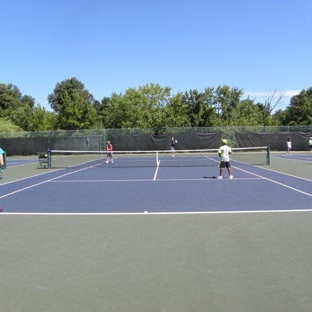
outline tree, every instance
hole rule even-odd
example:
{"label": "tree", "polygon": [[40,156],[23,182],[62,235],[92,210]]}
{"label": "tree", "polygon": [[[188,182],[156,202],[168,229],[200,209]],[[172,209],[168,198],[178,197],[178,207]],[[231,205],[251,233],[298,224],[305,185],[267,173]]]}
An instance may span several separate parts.
{"label": "tree", "polygon": [[192,127],[202,127],[211,126],[211,118],[215,113],[212,107],[213,99],[213,89],[205,89],[204,93],[197,92],[199,91],[195,89],[185,93],[183,100],[183,103],[185,103],[188,109],[188,116]]}
{"label": "tree", "polygon": [[258,103],[257,105],[261,114],[261,125],[266,126],[267,126],[271,125],[271,121],[272,121],[271,115],[274,110],[280,103],[283,97],[283,95],[281,94],[279,95],[278,96],[276,91],[272,91],[274,92],[269,93],[266,100],[264,104]]}
{"label": "tree", "polygon": [[290,103],[290,104],[286,109],[286,116],[285,120],[286,124],[291,125],[311,125],[312,123],[312,87],[306,90],[302,90],[299,94],[292,97]]}
{"label": "tree", "polygon": [[274,126],[278,126],[285,125],[286,115],[286,111],[280,109],[276,111],[275,112],[272,116],[272,120],[271,125]]}
{"label": "tree", "polygon": [[240,102],[240,98],[243,94],[243,90],[242,89],[234,88],[230,89],[230,87],[225,85],[226,86],[219,86],[216,90],[215,110],[217,114],[218,117],[221,118],[223,125],[233,125],[233,123],[237,123],[233,117],[233,113],[237,107]]}
{"label": "tree", "polygon": [[101,102],[95,100],[93,104],[97,112],[97,114],[99,118],[99,120],[102,126],[104,125],[105,114],[105,110],[107,109],[110,98],[108,97],[104,97]]}
{"label": "tree", "polygon": [[[11,121],[19,129],[26,131],[35,131],[39,129],[33,127],[33,122],[34,114],[37,110],[35,106],[35,99],[28,95],[22,95],[17,86],[10,84],[0,84],[0,115]],[[45,115],[49,112],[43,111],[43,113],[38,121],[42,124],[47,120]],[[45,127],[42,128],[45,129]]]}
{"label": "tree", "polygon": [[216,112],[214,108],[215,98],[215,89],[213,88],[205,88],[204,91],[203,98],[205,106],[205,111],[203,115],[203,117],[205,121],[203,125],[203,126],[207,127],[216,126],[218,125],[218,120]]}
{"label": "tree", "polygon": [[164,109],[165,113],[165,118],[163,122],[163,126],[166,127],[189,127],[191,126],[191,122],[189,117],[187,104],[183,101],[183,94],[180,92],[170,98],[167,104]]}
{"label": "tree", "polygon": [[105,105],[103,105],[104,126],[110,128],[159,128],[164,126],[166,115],[165,108],[170,98],[170,88],[168,87],[163,88],[156,84],[149,84],[135,88],[131,88],[126,90],[125,94],[118,94],[114,93],[110,99],[105,101]]}
{"label": "tree", "polygon": [[8,132],[19,132],[24,130],[17,126],[9,120],[8,120],[1,118],[0,119],[0,134],[2,134]]}
{"label": "tree", "polygon": [[96,127],[99,125],[99,120],[96,109],[93,105],[94,99],[93,97],[80,81],[75,78],[70,78],[72,79],[65,80],[57,84],[53,93],[48,96],[48,100],[51,107],[57,114],[58,118],[58,128],[63,129],[71,130],[84,129],[88,129]]}
{"label": "tree", "polygon": [[33,112],[33,108],[35,104],[35,100],[33,97],[26,95],[22,96],[20,96],[20,100],[18,102],[16,106],[12,111],[10,108],[10,118],[14,123],[20,127],[25,131],[33,131],[30,127],[30,121],[32,117]]}
{"label": "tree", "polygon": [[78,92],[73,91],[70,96],[65,90],[62,96],[62,104],[60,107],[58,114],[58,127],[61,129],[74,130],[85,129],[89,129],[96,125],[97,123],[98,116],[95,108],[90,104],[83,99]]}
{"label": "tree", "polygon": [[141,120],[141,112],[138,104],[140,101],[137,93],[135,89],[128,89],[125,95],[113,93],[110,99],[105,101],[105,104],[103,112],[104,128],[134,128],[139,127],[139,120]]}
{"label": "tree", "polygon": [[231,124],[234,126],[242,126],[240,125],[249,126],[256,126],[260,124],[261,114],[259,110],[257,105],[255,105],[254,101],[248,98],[239,102],[236,107],[232,112],[232,120]]}
{"label": "tree", "polygon": [[20,104],[21,98],[22,97],[21,93],[17,87],[18,86],[16,86],[12,84],[2,84],[1,82],[0,87],[0,117],[10,116],[11,112],[17,109]]}
{"label": "tree", "polygon": [[56,113],[48,111],[44,108],[43,108],[39,105],[35,107],[34,106],[31,117],[29,121],[29,131],[50,131],[56,129],[57,120],[57,116]]}
{"label": "tree", "polygon": [[169,100],[171,91],[171,87],[162,87],[157,84],[147,84],[144,86],[140,86],[138,89],[138,93],[140,100],[139,106],[142,112],[142,117],[139,124],[143,128],[151,128],[158,129],[164,127],[165,117],[165,108]]}
{"label": "tree", "polygon": [[28,105],[27,106],[30,108],[34,108],[35,104],[35,99],[32,97],[28,95],[24,95],[21,97],[21,101],[20,102],[22,106]]}

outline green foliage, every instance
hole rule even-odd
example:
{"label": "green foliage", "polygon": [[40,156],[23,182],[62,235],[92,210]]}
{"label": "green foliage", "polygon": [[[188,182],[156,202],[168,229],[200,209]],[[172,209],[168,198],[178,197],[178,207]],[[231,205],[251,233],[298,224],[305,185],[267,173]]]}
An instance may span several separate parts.
{"label": "green foliage", "polygon": [[312,123],[312,87],[306,90],[303,90],[297,95],[293,97],[292,98],[289,106],[287,107],[285,116],[285,120],[287,124],[292,125],[311,125]]}
{"label": "green foliage", "polygon": [[183,99],[183,97],[182,93],[178,93],[178,94],[173,96],[169,99],[167,104],[164,109],[165,114],[163,123],[163,127],[187,127],[191,126],[191,122],[189,118],[188,110],[188,106],[187,105]]}
{"label": "green foliage", "polygon": [[138,97],[140,101],[139,105],[141,113],[142,113],[140,121],[140,127],[145,128],[149,127],[154,128],[159,128],[164,126],[163,122],[165,119],[165,111],[164,109],[169,101],[171,89],[168,87],[163,88],[156,84],[148,84],[138,88]]}
{"label": "green foliage", "polygon": [[276,92],[270,93],[264,103],[256,103],[249,98],[243,98],[243,90],[225,85],[214,88],[205,88],[204,92],[200,92],[196,89],[171,95],[171,88],[152,83],[134,88],[129,88],[122,94],[112,93],[111,97],[104,97],[101,101],[95,100],[93,96],[78,79],[73,77],[56,84],[53,92],[47,96],[52,111],[48,111],[35,103],[35,99],[28,95],[22,95],[17,86],[10,84],[0,84],[0,116],[10,129],[29,131],[73,130],[113,128],[122,129],[144,129],[149,133],[166,133],[168,128],[181,129],[187,127],[191,127],[197,131],[206,127],[216,128],[227,127],[228,131],[225,135],[231,137],[233,134],[231,129],[240,126],[264,127],[271,126],[296,126],[312,124],[312,88],[303,91],[298,95],[293,97],[288,107],[284,110],[273,111],[281,99],[281,95],[276,99]]}
{"label": "green foliage", "polygon": [[69,79],[68,79],[56,84],[55,89],[54,87],[54,92],[48,95],[48,101],[51,107],[54,111],[58,113],[62,108],[63,103],[64,105],[65,94],[70,98],[77,96],[82,99],[85,103],[93,104],[94,99],[92,95],[90,94],[88,90],[86,90],[83,83],[76,78],[74,77]]}
{"label": "green foliage", "polygon": [[53,130],[57,128],[57,116],[55,113],[48,111],[40,106],[36,106],[35,108],[34,106],[32,113],[32,117],[29,122],[29,131],[49,131]]}
{"label": "green foliage", "polygon": [[21,94],[19,90],[15,85],[11,84],[2,84],[1,82],[0,87],[0,117],[5,117],[10,116],[11,113],[19,107],[21,100]]}
{"label": "green foliage", "polygon": [[69,93],[65,90],[61,97],[62,101],[62,105],[58,105],[58,127],[61,129],[67,129],[71,130],[84,129],[92,128],[92,127],[97,119],[97,113],[95,108],[90,104],[86,102],[84,98],[80,96],[78,92],[73,91]]}
{"label": "green foliage", "polygon": [[[22,95],[17,87],[12,84],[0,84],[0,116],[4,117],[7,121],[6,124],[10,121],[8,128],[12,130],[9,131],[20,131],[22,130],[27,131],[50,130],[54,128],[56,124],[52,119],[54,119],[54,113],[52,118],[52,113],[48,112],[40,107],[35,105],[35,99],[28,95]],[[37,116],[39,111],[41,112],[40,116]]]}
{"label": "green foliage", "polygon": [[245,126],[254,126],[259,125],[259,121],[261,118],[261,114],[258,108],[254,103],[253,101],[248,98],[242,101],[241,101],[236,105],[236,109],[233,110],[231,114],[231,125],[236,126],[244,125]]}
{"label": "green foliage", "polygon": [[140,117],[139,115],[140,113],[138,105],[136,105],[137,100],[131,89],[126,93],[128,94],[124,95],[113,93],[111,99],[105,103],[105,110],[103,110],[103,122],[105,128],[127,128],[132,127],[134,128],[138,126],[138,121]]}
{"label": "green foliage", "polygon": [[80,81],[75,78],[72,78],[57,84],[53,93],[48,96],[48,100],[52,109],[57,113],[57,128],[62,129],[74,130],[81,129],[87,129],[99,126],[99,119],[96,108],[93,105],[94,99],[93,97]]}
{"label": "green foliage", "polygon": [[119,94],[114,93],[110,99],[105,101],[105,109],[103,112],[104,127],[109,128],[156,128],[163,127],[166,119],[166,108],[170,98],[170,88],[167,87],[163,88],[156,84],[148,84],[137,88],[131,88],[126,91],[125,94]]}
{"label": "green foliage", "polygon": [[272,120],[271,125],[274,126],[283,125],[286,119],[286,112],[280,109],[276,111],[272,116]]}
{"label": "green foliage", "polygon": [[27,131],[30,131],[29,124],[32,117],[32,114],[33,110],[27,105],[23,106],[20,106],[18,107],[10,113],[10,118],[12,122],[17,125],[21,128]]}
{"label": "green foliage", "polygon": [[201,93],[197,91],[199,90],[189,90],[191,91],[185,93],[183,98],[183,102],[187,107],[187,111],[192,128],[193,127],[200,127],[209,126],[209,118],[212,113],[213,115],[213,110],[209,104],[207,104],[206,99],[207,96],[206,93]]}
{"label": "green foliage", "polygon": [[24,130],[14,124],[9,120],[3,119],[5,118],[0,118],[0,134],[2,135],[7,132],[17,132],[22,131]]}
{"label": "green foliage", "polygon": [[215,107],[217,112],[217,116],[219,116],[223,122],[223,125],[232,125],[234,120],[233,118],[233,114],[237,107],[240,102],[240,98],[243,94],[243,90],[236,88],[230,89],[230,87],[228,86],[220,86],[216,89],[215,96]]}

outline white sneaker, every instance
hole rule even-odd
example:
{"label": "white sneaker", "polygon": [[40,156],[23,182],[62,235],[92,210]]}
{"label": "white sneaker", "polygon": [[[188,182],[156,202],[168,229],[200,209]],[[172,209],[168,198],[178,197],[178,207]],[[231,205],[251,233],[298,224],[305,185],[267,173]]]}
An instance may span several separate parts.
{"label": "white sneaker", "polygon": [[108,163],[108,161],[105,162]]}
{"label": "white sneaker", "polygon": [[222,179],[222,176],[218,176],[217,179]]}
{"label": "white sneaker", "polygon": [[233,179],[233,175],[231,175],[230,174],[229,179]]}

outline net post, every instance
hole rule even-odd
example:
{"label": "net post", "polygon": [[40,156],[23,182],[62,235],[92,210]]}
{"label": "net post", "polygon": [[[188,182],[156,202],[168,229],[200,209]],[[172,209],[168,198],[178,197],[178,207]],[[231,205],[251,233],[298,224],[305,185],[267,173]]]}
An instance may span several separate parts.
{"label": "net post", "polygon": [[266,165],[270,165],[270,146],[267,146],[266,161]]}
{"label": "net post", "polygon": [[6,153],[4,150],[3,157],[3,161],[4,165],[3,163],[3,169],[7,169],[7,162],[6,157]]}
{"label": "net post", "polygon": [[48,158],[47,161],[47,168],[50,169],[51,167],[51,151],[49,148],[47,151]]}
{"label": "net post", "polygon": [[159,158],[158,151],[156,151],[156,166],[159,166]]}

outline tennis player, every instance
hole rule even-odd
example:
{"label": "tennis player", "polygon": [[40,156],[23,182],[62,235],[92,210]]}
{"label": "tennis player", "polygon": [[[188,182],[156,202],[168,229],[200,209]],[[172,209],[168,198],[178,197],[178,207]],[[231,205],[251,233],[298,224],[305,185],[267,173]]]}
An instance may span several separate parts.
{"label": "tennis player", "polygon": [[287,143],[287,150],[286,154],[290,155],[291,154],[292,146],[291,138],[288,138]]}
{"label": "tennis player", "polygon": [[[0,179],[2,179],[2,170],[4,167],[4,152],[2,148],[0,148]],[[0,208],[0,212],[3,212],[3,210],[4,209]]]}
{"label": "tennis player", "polygon": [[0,148],[0,179],[2,179],[2,170],[4,167],[4,152],[2,148]]}
{"label": "tennis player", "polygon": [[171,148],[170,146],[171,150],[171,156],[174,157],[175,155],[175,147],[177,143],[177,139],[176,141],[174,137],[172,137],[171,144]]}
{"label": "tennis player", "polygon": [[219,166],[220,171],[219,172],[219,177],[218,175],[217,179],[222,179],[224,168],[228,168],[227,169],[229,175],[229,179],[233,179],[233,178],[230,161],[230,156],[228,155],[232,154],[232,150],[231,149],[227,144],[227,140],[223,138],[222,142],[222,146],[219,148],[218,153],[218,154],[221,159]]}
{"label": "tennis player", "polygon": [[108,153],[107,154],[107,158],[106,163],[113,163],[113,146],[111,142],[109,141],[107,141],[107,146],[106,148]]}

